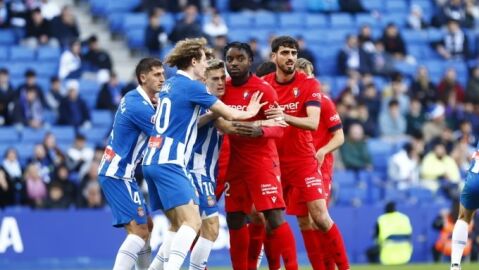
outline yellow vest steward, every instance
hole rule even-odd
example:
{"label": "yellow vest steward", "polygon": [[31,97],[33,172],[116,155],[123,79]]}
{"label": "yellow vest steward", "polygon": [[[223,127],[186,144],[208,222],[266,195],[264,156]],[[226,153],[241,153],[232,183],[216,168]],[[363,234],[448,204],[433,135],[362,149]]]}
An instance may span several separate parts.
{"label": "yellow vest steward", "polygon": [[382,215],[378,218],[379,232],[378,240],[380,247],[380,260],[383,265],[394,265],[405,264],[409,262],[413,251],[413,247],[410,240],[406,236],[412,236],[412,229],[409,218],[404,214],[397,212],[387,213]]}

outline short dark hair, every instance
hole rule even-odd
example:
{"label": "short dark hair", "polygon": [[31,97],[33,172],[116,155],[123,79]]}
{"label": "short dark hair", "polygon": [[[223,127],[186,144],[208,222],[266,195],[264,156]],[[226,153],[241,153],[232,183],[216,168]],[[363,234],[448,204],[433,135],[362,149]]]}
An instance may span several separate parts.
{"label": "short dark hair", "polygon": [[387,203],[385,207],[385,212],[387,213],[391,213],[396,211],[396,203],[392,201],[391,201]]}
{"label": "short dark hair", "polygon": [[225,47],[223,51],[224,58],[226,59],[226,55],[229,49],[234,48],[241,50],[244,50],[248,55],[248,57],[252,60],[250,61],[254,61],[254,54],[252,50],[250,45],[247,43],[235,41],[234,42],[228,43]]}
{"label": "short dark hair", "polygon": [[28,69],[24,74],[25,77],[34,77],[36,76],[36,72],[32,69]]}
{"label": "short dark hair", "polygon": [[9,73],[8,69],[4,68],[0,68],[0,74],[4,74],[8,75]]}
{"label": "short dark hair", "polygon": [[393,106],[399,106],[399,104],[398,100],[394,99],[393,99],[389,101],[388,106],[389,108]]}
{"label": "short dark hair", "polygon": [[273,52],[277,52],[280,46],[292,48],[298,50],[299,48],[298,42],[293,38],[289,36],[280,36],[273,39],[273,40],[271,44],[271,51]]}
{"label": "short dark hair", "polygon": [[256,70],[256,74],[259,78],[268,74],[276,71],[276,64],[270,61],[266,61],[268,62],[264,62],[259,65]]}
{"label": "short dark hair", "polygon": [[135,72],[138,83],[140,85],[142,84],[140,79],[140,75],[143,74],[148,73],[154,67],[163,67],[162,63],[159,59],[155,58],[149,57],[148,58],[144,58],[140,60],[136,67]]}

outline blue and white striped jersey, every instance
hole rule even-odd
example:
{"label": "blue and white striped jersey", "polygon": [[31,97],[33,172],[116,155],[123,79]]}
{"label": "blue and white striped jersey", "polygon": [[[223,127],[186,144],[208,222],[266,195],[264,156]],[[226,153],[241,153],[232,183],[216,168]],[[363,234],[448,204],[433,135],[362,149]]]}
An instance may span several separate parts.
{"label": "blue and white striped jersey", "polygon": [[139,85],[136,90],[130,91],[123,97],[115,115],[113,126],[110,136],[108,145],[105,150],[98,172],[99,176],[106,176],[125,180],[129,180],[133,179],[136,166],[140,162],[147,144],[148,136],[152,128],[152,118],[155,112],[154,107],[144,90]]}
{"label": "blue and white striped jersey", "polygon": [[470,172],[477,174],[479,174],[479,141],[477,145],[477,146],[472,158],[471,163],[471,167],[469,169]]}
{"label": "blue and white striped jersey", "polygon": [[198,174],[208,177],[212,182],[216,182],[216,178],[218,170],[218,166],[219,149],[221,144],[222,138],[215,126],[213,120],[211,122],[198,129],[198,135],[195,143],[193,149],[193,153],[189,161],[188,165],[188,169],[191,173]]}
{"label": "blue and white striped jersey", "polygon": [[159,95],[158,105],[154,119],[154,125],[142,165],[163,164],[175,164],[185,168],[190,158],[197,135],[197,123],[201,108],[207,109],[213,105],[218,99],[214,96],[208,93],[205,85],[199,81],[191,79],[188,74],[180,70],[177,74],[169,79],[164,83]]}

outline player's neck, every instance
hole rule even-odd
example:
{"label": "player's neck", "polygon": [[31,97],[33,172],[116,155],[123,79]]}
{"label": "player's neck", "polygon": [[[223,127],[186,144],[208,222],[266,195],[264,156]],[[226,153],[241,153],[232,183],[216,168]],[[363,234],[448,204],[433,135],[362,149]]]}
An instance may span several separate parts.
{"label": "player's neck", "polygon": [[282,84],[286,84],[290,82],[294,79],[296,72],[294,72],[290,74],[285,73],[279,69],[276,72],[276,77],[275,75],[276,82]]}
{"label": "player's neck", "polygon": [[240,86],[246,83],[249,79],[251,75],[252,74],[248,72],[245,76],[239,77],[231,77],[231,82],[233,86]]}
{"label": "player's neck", "polygon": [[145,89],[144,87],[144,90],[151,102],[153,103],[153,101],[157,92],[153,90]]}

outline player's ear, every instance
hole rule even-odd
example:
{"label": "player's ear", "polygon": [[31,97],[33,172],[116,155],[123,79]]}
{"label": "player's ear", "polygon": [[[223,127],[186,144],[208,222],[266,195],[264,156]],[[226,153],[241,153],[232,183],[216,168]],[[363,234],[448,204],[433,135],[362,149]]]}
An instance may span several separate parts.
{"label": "player's ear", "polygon": [[138,83],[141,85],[143,85],[146,80],[146,75],[145,73],[141,73],[139,77],[140,81]]}

